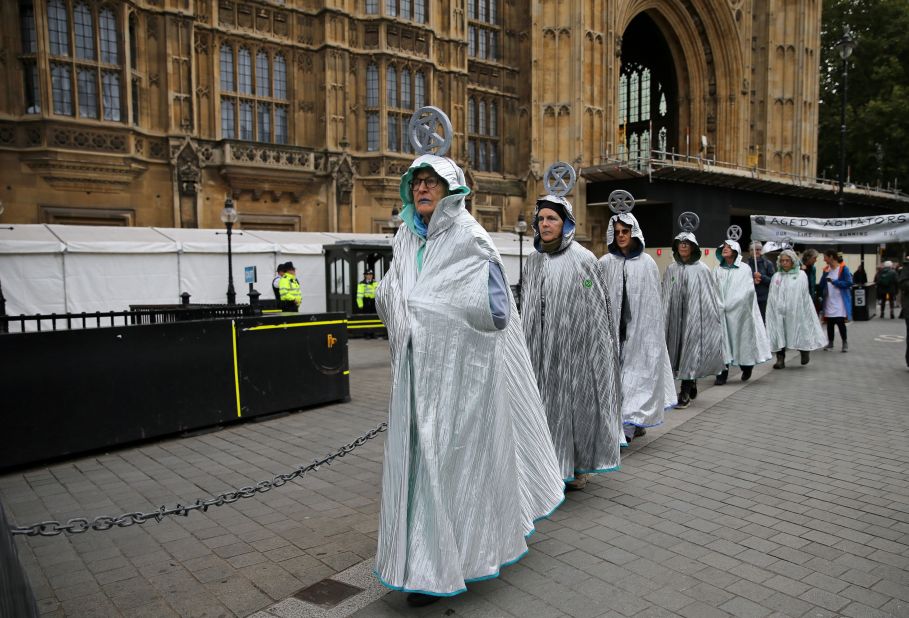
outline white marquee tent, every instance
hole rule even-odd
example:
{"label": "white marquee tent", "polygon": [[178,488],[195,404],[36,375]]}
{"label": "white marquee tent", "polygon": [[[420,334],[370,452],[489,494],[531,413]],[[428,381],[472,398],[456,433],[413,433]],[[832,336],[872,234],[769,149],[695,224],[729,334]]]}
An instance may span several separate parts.
{"label": "white marquee tent", "polygon": [[[0,228],[0,283],[7,301],[7,315],[68,313],[127,310],[131,304],[178,304],[182,292],[189,292],[193,303],[223,303],[226,299],[227,277],[227,240],[223,230],[198,229],[77,226],[38,224]],[[243,267],[257,266],[258,281],[255,286],[265,300],[272,297],[271,283],[277,263],[293,261],[302,287],[303,300],[300,311],[311,313],[324,312],[326,307],[323,246],[346,240],[389,243],[390,235],[236,230],[232,237],[234,282],[238,302],[247,302]],[[491,234],[504,260],[507,279],[513,284],[518,282],[519,245],[517,236],[506,232]],[[525,258],[532,250],[532,236],[525,235],[523,249]]]}

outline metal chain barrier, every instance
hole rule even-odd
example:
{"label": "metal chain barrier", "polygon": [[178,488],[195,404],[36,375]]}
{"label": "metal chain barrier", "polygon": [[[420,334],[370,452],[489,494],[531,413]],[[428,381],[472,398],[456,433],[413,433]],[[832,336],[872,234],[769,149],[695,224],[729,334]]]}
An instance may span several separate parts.
{"label": "metal chain barrier", "polygon": [[73,518],[64,523],[54,520],[41,522],[22,527],[12,527],[9,532],[13,535],[42,536],[54,536],[64,533],[77,534],[92,530],[108,530],[114,527],[127,527],[136,524],[143,524],[152,519],[159,523],[167,516],[188,516],[190,512],[198,510],[206,512],[208,508],[230,504],[244,498],[249,498],[282,486],[286,483],[296,479],[311,471],[317,471],[320,467],[330,465],[335,459],[342,458],[386,430],[388,424],[384,422],[362,436],[343,446],[334,453],[320,460],[315,460],[309,465],[299,467],[291,473],[276,475],[273,479],[262,481],[254,485],[223,493],[206,500],[199,499],[188,505],[178,504],[170,509],[162,505],[158,510],[146,513],[136,512],[123,514],[117,517],[109,516],[98,516],[90,521],[86,518]]}

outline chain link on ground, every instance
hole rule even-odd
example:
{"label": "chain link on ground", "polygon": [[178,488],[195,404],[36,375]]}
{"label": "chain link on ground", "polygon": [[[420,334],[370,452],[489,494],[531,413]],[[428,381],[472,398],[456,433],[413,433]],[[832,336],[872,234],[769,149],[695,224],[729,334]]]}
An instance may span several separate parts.
{"label": "chain link on ground", "polygon": [[54,520],[40,522],[27,526],[10,528],[11,535],[41,536],[54,536],[64,533],[77,534],[92,530],[108,530],[115,527],[127,527],[136,524],[143,524],[152,519],[159,523],[167,516],[188,516],[190,512],[198,510],[205,512],[210,508],[232,503],[244,498],[249,498],[282,486],[288,482],[296,479],[311,471],[317,471],[320,467],[330,465],[334,460],[345,456],[386,430],[388,424],[383,422],[373,429],[351,442],[341,447],[334,453],[320,460],[315,460],[309,465],[299,467],[291,473],[276,475],[273,479],[264,481],[232,491],[222,493],[206,500],[199,499],[188,505],[178,505],[168,508],[162,505],[158,510],[144,513],[140,512],[125,513],[117,517],[109,516],[98,516],[91,520],[84,518],[71,518],[64,523]]}

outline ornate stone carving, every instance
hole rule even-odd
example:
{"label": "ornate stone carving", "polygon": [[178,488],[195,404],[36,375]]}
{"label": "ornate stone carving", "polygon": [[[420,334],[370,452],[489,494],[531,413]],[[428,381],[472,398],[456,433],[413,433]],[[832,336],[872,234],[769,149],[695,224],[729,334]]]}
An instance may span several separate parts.
{"label": "ornate stone carving", "polygon": [[149,38],[157,40],[158,38],[158,23],[157,16],[153,15],[149,15],[146,21],[146,27],[147,35]]}
{"label": "ornate stone carving", "polygon": [[192,196],[196,195],[201,177],[201,165],[194,146],[191,141],[187,139],[179,153],[176,163],[178,186],[178,190],[181,195],[188,196]]}
{"label": "ornate stone carving", "polygon": [[49,143],[54,146],[75,148],[84,150],[108,152],[123,153],[127,152],[125,135],[120,133],[99,132],[75,128],[55,128],[50,131]]}
{"label": "ornate stone carving", "polygon": [[207,55],[209,47],[209,38],[207,34],[199,32],[200,33],[196,33],[195,44],[195,51],[200,54]]}
{"label": "ornate stone carving", "polygon": [[157,73],[151,73],[149,76],[149,85],[152,86],[158,87],[159,85],[159,74]]}

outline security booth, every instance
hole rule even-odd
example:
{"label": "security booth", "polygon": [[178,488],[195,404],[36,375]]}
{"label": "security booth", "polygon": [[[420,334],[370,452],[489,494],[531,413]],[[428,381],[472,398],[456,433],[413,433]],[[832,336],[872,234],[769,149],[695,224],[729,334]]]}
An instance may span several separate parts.
{"label": "security booth", "polygon": [[386,328],[375,312],[358,306],[357,297],[359,283],[364,280],[364,274],[368,269],[374,273],[374,281],[380,282],[390,267],[392,256],[391,242],[346,240],[323,246],[326,272],[326,307],[329,312],[344,312],[348,317],[348,337],[386,335]]}

